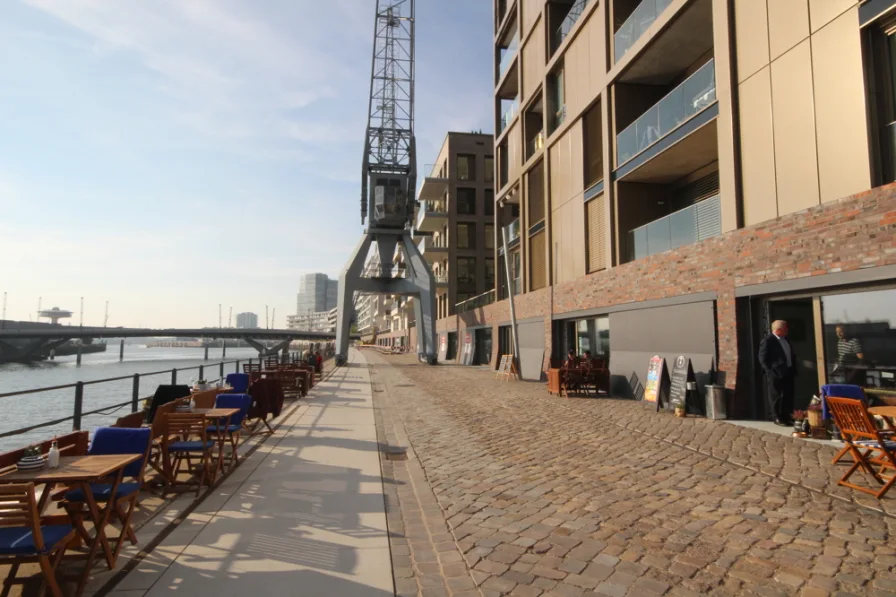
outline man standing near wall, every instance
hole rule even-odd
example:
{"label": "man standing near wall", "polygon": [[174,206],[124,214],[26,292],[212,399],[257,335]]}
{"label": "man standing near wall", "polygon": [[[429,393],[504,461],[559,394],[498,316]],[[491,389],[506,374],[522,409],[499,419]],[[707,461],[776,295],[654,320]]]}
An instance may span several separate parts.
{"label": "man standing near wall", "polygon": [[797,358],[790,343],[787,339],[788,329],[787,321],[778,320],[772,323],[772,332],[760,342],[758,358],[767,378],[768,397],[771,409],[775,417],[775,424],[783,426],[792,425],[792,416],[794,400],[794,386]]}

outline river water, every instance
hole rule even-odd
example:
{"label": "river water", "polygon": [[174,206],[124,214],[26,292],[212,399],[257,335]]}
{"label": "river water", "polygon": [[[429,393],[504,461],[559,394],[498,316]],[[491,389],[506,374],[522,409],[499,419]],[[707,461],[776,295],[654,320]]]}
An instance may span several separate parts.
{"label": "river water", "polygon": [[[204,348],[146,348],[139,345],[126,345],[124,362],[119,362],[118,346],[110,346],[108,352],[82,355],[82,366],[76,366],[76,356],[59,357],[54,361],[46,361],[29,364],[12,363],[0,364],[0,394],[31,389],[63,385],[124,376],[140,373],[140,398],[151,397],[158,385],[171,383],[171,369],[196,368],[177,372],[177,382],[185,384],[199,379],[198,367],[204,364],[206,380],[218,380],[221,360],[221,349],[210,349],[208,362],[203,360]],[[21,396],[0,398],[0,434],[24,427],[73,415],[75,388],[66,388]],[[133,380],[129,379],[84,386],[83,412],[131,400]],[[72,421],[67,422],[0,439],[0,451],[6,451],[72,431]],[[132,412],[129,404],[110,413],[85,416],[82,421],[82,429],[90,429],[111,424],[119,417]],[[236,371],[235,359],[246,363],[250,357],[257,360],[258,352],[251,348],[227,348],[225,374]]]}

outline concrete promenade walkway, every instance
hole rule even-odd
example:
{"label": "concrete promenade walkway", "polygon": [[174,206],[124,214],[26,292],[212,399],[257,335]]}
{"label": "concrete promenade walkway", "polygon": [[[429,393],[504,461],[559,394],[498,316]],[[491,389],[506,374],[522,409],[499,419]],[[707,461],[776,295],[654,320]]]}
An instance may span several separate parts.
{"label": "concrete promenade walkway", "polygon": [[305,596],[382,597],[394,595],[392,573],[370,381],[361,353],[353,350],[349,366],[340,368],[327,380],[315,387],[305,403],[292,413],[275,435],[243,462],[228,480],[203,502],[109,593],[126,596],[200,595],[254,597],[281,595]]}

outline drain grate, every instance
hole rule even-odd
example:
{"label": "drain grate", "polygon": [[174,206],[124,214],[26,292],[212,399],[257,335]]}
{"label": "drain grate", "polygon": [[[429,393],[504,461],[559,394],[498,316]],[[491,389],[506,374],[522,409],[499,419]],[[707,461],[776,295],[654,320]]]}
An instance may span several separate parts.
{"label": "drain grate", "polygon": [[386,458],[387,460],[398,461],[404,461],[408,459],[407,452],[407,448],[398,446],[386,446],[384,449]]}

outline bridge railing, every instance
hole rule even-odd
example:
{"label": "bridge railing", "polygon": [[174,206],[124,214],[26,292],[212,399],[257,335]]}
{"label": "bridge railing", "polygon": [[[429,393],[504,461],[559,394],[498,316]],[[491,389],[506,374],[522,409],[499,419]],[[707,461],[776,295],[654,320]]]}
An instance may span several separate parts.
{"label": "bridge railing", "polygon": [[[30,397],[37,395],[37,400],[63,401],[72,398],[71,415],[41,421],[19,428],[0,432],[0,450],[7,449],[10,437],[25,436],[17,438],[27,444],[47,438],[34,436],[33,432],[48,428],[57,433],[67,433],[66,423],[71,422],[71,430],[78,431],[85,428],[85,418],[103,416],[107,417],[130,405],[130,413],[142,410],[141,402],[150,397],[141,395],[147,388],[146,379],[156,377],[152,388],[165,383],[176,384],[180,375],[185,372],[198,372],[198,379],[212,383],[223,380],[231,372],[242,372],[242,364],[259,362],[260,359],[249,358],[212,363],[102,379],[4,393],[0,393],[0,411],[8,415],[23,415],[27,412],[44,412],[58,409],[48,403],[44,409]],[[89,387],[107,384],[129,398],[128,400],[91,407]],[[23,401],[18,405],[9,403],[16,398],[30,401],[26,406]]]}

